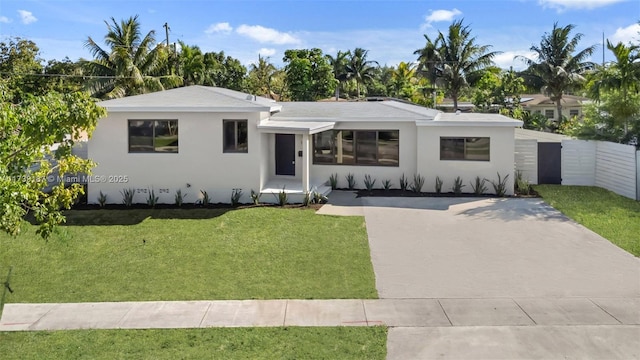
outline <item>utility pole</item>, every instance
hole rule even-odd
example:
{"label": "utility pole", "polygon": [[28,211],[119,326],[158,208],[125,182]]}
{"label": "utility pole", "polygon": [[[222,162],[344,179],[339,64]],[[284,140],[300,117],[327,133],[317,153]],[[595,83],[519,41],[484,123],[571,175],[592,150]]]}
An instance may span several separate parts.
{"label": "utility pole", "polygon": [[165,28],[166,36],[166,44],[168,48],[169,46],[169,32],[170,28],[167,22],[165,22],[163,26]]}
{"label": "utility pole", "polygon": [[[174,45],[174,50],[172,53],[169,41],[169,34],[170,28],[167,22],[165,22],[163,26],[165,28],[166,40],[166,45],[169,52],[169,57],[170,63],[172,59],[173,60],[175,61],[176,50]],[[170,64],[168,67],[168,71],[170,71],[170,75],[173,74],[173,68]]]}
{"label": "utility pole", "polygon": [[603,31],[602,36],[602,40],[603,38],[602,45],[602,65],[604,68],[605,62],[605,35]]}

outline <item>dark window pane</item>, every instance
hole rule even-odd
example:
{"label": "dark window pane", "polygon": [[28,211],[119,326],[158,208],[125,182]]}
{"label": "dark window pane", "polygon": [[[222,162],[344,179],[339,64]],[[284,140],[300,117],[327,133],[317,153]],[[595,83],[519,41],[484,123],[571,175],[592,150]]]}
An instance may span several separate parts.
{"label": "dark window pane", "polygon": [[223,152],[248,152],[248,120],[223,120]]}
{"label": "dark window pane", "polygon": [[347,130],[336,131],[336,162],[339,164],[354,164],[354,132]]}
{"label": "dark window pane", "polygon": [[164,121],[155,121],[154,151],[159,152],[165,152],[178,153],[178,124],[176,120],[166,120]]}
{"label": "dark window pane", "polygon": [[248,121],[244,120],[236,121],[237,125],[237,140],[236,151],[241,152],[248,152]]}
{"label": "dark window pane", "polygon": [[466,160],[485,161],[490,161],[490,138],[486,137],[480,138],[466,138],[466,142],[465,157]]}
{"label": "dark window pane", "polygon": [[440,160],[464,160],[464,138],[440,138]]}
{"label": "dark window pane", "polygon": [[153,139],[153,121],[137,120],[129,120],[129,152],[154,152]]}
{"label": "dark window pane", "polygon": [[399,131],[378,131],[378,164],[385,166],[399,166]]}
{"label": "dark window pane", "polygon": [[333,149],[334,147],[334,132],[330,130],[319,133],[313,134],[313,162],[322,164],[333,163],[334,161]]}
{"label": "dark window pane", "polygon": [[377,131],[356,131],[356,163],[366,165],[373,165],[377,164],[377,152],[376,139]]}

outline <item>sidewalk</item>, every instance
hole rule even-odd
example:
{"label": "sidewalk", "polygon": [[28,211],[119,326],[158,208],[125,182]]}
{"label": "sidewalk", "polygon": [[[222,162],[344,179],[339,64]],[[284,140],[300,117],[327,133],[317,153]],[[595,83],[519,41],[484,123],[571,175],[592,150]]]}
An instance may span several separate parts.
{"label": "sidewalk", "polygon": [[519,299],[497,298],[493,299],[384,299],[362,300],[355,299],[335,300],[245,300],[129,302],[41,304],[6,304],[0,323],[0,331],[60,330],[65,329],[124,329],[181,328],[283,326],[367,326],[384,325],[392,327],[520,326],[547,326],[604,325],[615,326],[640,325],[640,298],[601,298]]}

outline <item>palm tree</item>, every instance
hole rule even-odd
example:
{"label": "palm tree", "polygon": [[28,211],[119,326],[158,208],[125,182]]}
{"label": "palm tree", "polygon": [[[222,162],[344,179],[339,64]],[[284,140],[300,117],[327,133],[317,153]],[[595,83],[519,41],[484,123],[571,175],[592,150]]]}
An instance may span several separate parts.
{"label": "palm tree", "polygon": [[377,61],[371,61],[367,60],[368,50],[360,48],[356,48],[353,52],[349,51],[348,54],[348,62],[346,67],[347,79],[354,79],[356,83],[357,97],[359,98],[361,93],[360,89],[360,85],[364,84],[370,81],[374,78],[376,68],[380,66]]}
{"label": "palm tree", "polygon": [[589,94],[595,101],[600,101],[602,93],[606,91],[614,93],[620,98],[614,110],[617,114],[616,118],[623,123],[625,135],[628,133],[630,119],[638,113],[637,95],[640,91],[640,46],[634,45],[625,46],[621,41],[614,45],[607,40],[607,47],[614,55],[616,59],[611,65],[600,68],[594,73],[590,82]]}
{"label": "palm tree", "polygon": [[183,79],[184,85],[202,85],[204,82],[207,75],[206,70],[203,53],[198,46],[190,46],[179,40],[179,42],[181,49],[178,59],[178,73]]}
{"label": "palm tree", "polygon": [[424,47],[414,51],[414,55],[418,55],[418,64],[417,71],[422,77],[427,79],[431,87],[427,87],[423,88],[423,91],[431,91],[433,98],[433,107],[436,107],[436,94],[439,78],[441,74],[441,67],[440,65],[442,60],[441,55],[436,42],[432,41],[428,35],[424,34],[424,36],[426,43]]}
{"label": "palm tree", "polygon": [[334,76],[337,81],[338,79],[338,84],[335,89],[335,96],[337,102],[339,99],[340,91],[340,87],[343,82],[347,80],[348,76],[346,68],[347,68],[347,60],[348,52],[344,52],[339,50],[337,53],[336,58],[330,55],[326,55],[327,60],[333,69]]}
{"label": "palm tree", "polygon": [[556,103],[557,113],[557,127],[562,123],[562,97],[565,92],[584,80],[582,75],[585,71],[594,67],[592,62],[586,61],[592,54],[595,49],[595,45],[576,52],[579,42],[583,35],[579,33],[570,38],[570,34],[576,25],[570,24],[564,27],[558,27],[558,23],[554,23],[552,32],[543,34],[540,46],[533,45],[530,49],[536,56],[535,60],[519,56],[529,67],[527,73],[543,83],[543,92],[549,95],[550,99]]}
{"label": "palm tree", "polygon": [[90,36],[84,46],[94,55],[94,60],[88,62],[87,66],[91,75],[96,76],[89,84],[93,96],[104,98],[116,98],[154,91],[163,90],[166,85],[172,86],[181,82],[179,77],[172,75],[162,75],[168,71],[169,49],[163,45],[155,43],[155,32],[151,31],[142,37],[138,16],[123,20],[119,24],[112,16],[111,23],[105,21],[108,31],[105,37],[105,44],[110,48],[106,50],[101,48]]}
{"label": "palm tree", "polygon": [[459,96],[462,90],[475,80],[479,79],[484,69],[492,64],[492,59],[499,52],[488,52],[491,47],[490,45],[476,45],[476,38],[471,36],[471,29],[463,24],[463,19],[452,23],[449,27],[447,36],[440,31],[434,42],[425,34],[426,44],[424,48],[416,50],[415,54],[418,54],[422,71],[428,75],[434,85],[438,78],[453,101],[454,109],[457,109]]}
{"label": "palm tree", "polygon": [[272,83],[272,78],[278,71],[274,65],[269,62],[269,58],[262,57],[259,53],[258,58],[258,63],[251,64],[249,74],[250,78],[253,79],[254,85],[254,91],[260,95],[266,96],[272,98],[272,91],[271,87]]}
{"label": "palm tree", "polygon": [[409,62],[411,63],[400,62],[397,68],[392,70],[391,77],[391,83],[394,96],[398,97],[402,97],[406,98],[411,96],[411,92],[407,93],[406,88],[412,85],[416,82],[415,73],[416,75],[416,64]]}

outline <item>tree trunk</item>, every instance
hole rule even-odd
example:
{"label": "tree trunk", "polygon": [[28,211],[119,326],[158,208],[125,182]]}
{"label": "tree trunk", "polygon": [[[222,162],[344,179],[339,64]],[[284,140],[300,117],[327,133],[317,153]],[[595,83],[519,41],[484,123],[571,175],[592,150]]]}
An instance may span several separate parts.
{"label": "tree trunk", "polygon": [[556,101],[557,119],[557,125],[558,129],[561,125],[562,123],[562,105],[561,100],[562,102],[562,97],[560,94],[559,98],[558,96]]}
{"label": "tree trunk", "polygon": [[456,112],[457,112],[458,108],[458,95],[452,93],[453,107],[453,111]]}
{"label": "tree trunk", "polygon": [[336,85],[335,93],[335,97],[336,101],[339,101],[339,90],[340,92],[339,88],[340,84]]}

